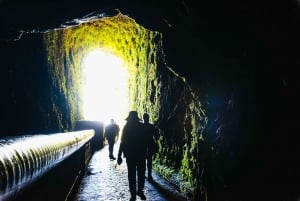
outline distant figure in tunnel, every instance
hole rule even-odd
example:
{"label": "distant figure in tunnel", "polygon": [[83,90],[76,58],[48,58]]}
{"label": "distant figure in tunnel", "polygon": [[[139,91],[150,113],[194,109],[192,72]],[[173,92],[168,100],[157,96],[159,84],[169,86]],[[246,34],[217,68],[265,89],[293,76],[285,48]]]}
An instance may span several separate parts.
{"label": "distant figure in tunnel", "polygon": [[157,152],[158,148],[157,141],[159,137],[159,132],[158,130],[153,124],[149,123],[149,114],[144,112],[143,117],[145,131],[144,132],[145,136],[148,136],[149,142],[149,146],[147,152],[147,166],[148,180],[151,181],[153,180],[152,175],[152,165],[153,155]]}
{"label": "distant figure in tunnel", "polygon": [[[143,135],[144,131],[144,125],[140,121],[137,111],[130,111],[128,117],[126,118],[127,122],[123,128],[120,146],[118,154],[118,161],[117,159],[118,164],[122,164],[122,152],[126,159],[128,174],[129,188],[131,195],[130,201],[136,200],[136,195],[138,195],[142,200],[146,200],[143,190],[144,190],[145,182],[146,159],[149,140]],[[136,192],[136,173],[138,177],[138,189]]]}
{"label": "distant figure in tunnel", "polygon": [[111,160],[115,160],[116,159],[113,154],[114,145],[117,140],[118,140],[119,136],[119,126],[115,123],[114,119],[110,119],[110,124],[105,127],[105,131],[104,136],[108,143],[109,147],[109,157]]}

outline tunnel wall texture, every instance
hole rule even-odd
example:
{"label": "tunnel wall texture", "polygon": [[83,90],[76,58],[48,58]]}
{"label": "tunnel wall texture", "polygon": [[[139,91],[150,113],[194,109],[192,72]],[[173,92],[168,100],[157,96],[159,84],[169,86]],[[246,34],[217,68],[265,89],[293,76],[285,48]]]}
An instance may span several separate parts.
{"label": "tunnel wall texture", "polygon": [[160,37],[159,32],[150,32],[135,23],[133,19],[118,13],[115,17],[104,17],[88,18],[80,20],[77,25],[67,27],[55,30],[50,30],[44,33],[45,46],[47,50],[49,71],[54,79],[54,86],[57,86],[59,91],[69,104],[71,115],[71,125],[73,125],[77,116],[71,114],[79,112],[82,116],[81,106],[82,104],[81,96],[81,88],[82,62],[87,54],[93,50],[97,49],[101,49],[120,57],[125,63],[131,76],[129,81],[130,101],[131,109],[138,109],[140,105],[139,101],[143,102],[146,98],[150,88],[145,77],[153,78],[156,66],[154,62],[148,62],[148,60],[155,61],[157,47],[153,41]]}
{"label": "tunnel wall texture", "polygon": [[[45,133],[57,132],[67,130],[68,120],[64,115],[69,115],[68,107],[64,107],[66,103],[64,97],[57,95],[59,94],[57,89],[52,83],[54,82],[47,67],[46,54],[42,39],[42,34],[23,34],[19,39],[13,40],[1,41],[2,62],[1,85],[3,88],[2,93],[4,94],[1,100],[1,110],[3,114],[1,117],[2,127],[2,131],[1,135],[18,135],[32,133]],[[62,123],[62,118],[66,120]]]}

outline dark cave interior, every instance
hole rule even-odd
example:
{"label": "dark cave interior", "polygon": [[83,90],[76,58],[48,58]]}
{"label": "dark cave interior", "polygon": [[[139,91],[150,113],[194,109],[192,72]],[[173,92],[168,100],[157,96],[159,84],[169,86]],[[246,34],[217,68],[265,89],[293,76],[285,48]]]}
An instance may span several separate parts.
{"label": "dark cave interior", "polygon": [[[176,72],[185,77],[187,81],[203,101],[207,97],[214,97],[222,103],[216,104],[210,111],[219,110],[228,99],[232,92],[236,91],[240,113],[238,131],[245,134],[237,136],[236,140],[241,142],[237,150],[243,153],[243,158],[238,161],[242,163],[240,176],[233,183],[232,189],[222,194],[237,194],[242,195],[253,192],[249,199],[262,200],[298,200],[299,190],[300,169],[298,156],[299,150],[296,126],[297,122],[298,99],[296,94],[297,82],[297,75],[296,70],[300,63],[299,50],[300,42],[299,38],[300,6],[299,1],[245,1],[241,2],[236,0],[211,2],[207,1],[192,1],[178,0],[152,1],[148,0],[142,1],[131,0],[99,1],[93,0],[77,1],[63,0],[59,1],[17,0],[0,0],[0,39],[1,67],[4,71],[1,75],[1,85],[3,93],[1,104],[3,128],[5,132],[9,133],[14,124],[12,120],[23,120],[16,111],[9,111],[6,107],[11,101],[10,96],[12,86],[8,86],[12,60],[26,57],[26,50],[19,51],[15,58],[10,58],[9,53],[13,50],[7,49],[6,43],[18,38],[21,30],[45,30],[83,16],[94,11],[114,14],[115,8],[135,19],[138,23],[151,30],[157,30],[163,34],[163,44],[167,62]],[[47,82],[48,78],[42,78],[35,74],[35,78],[41,79],[40,83]],[[31,111],[22,110],[26,115]]]}

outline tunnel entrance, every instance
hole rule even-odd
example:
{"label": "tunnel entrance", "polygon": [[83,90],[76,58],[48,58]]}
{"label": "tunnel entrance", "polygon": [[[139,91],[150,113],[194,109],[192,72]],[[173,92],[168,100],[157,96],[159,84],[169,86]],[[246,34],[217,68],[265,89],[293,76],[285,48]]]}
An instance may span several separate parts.
{"label": "tunnel entrance", "polygon": [[83,62],[83,81],[84,79],[83,88],[83,111],[85,120],[91,120],[100,121],[108,124],[111,118],[115,119],[117,123],[123,125],[124,123],[124,116],[128,113],[129,103],[128,81],[129,77],[127,70],[123,65],[122,59],[110,53],[100,49],[96,49],[86,55]]}
{"label": "tunnel entrance", "polygon": [[[110,118],[114,118],[121,127],[127,117],[129,110],[137,110],[141,116],[144,110],[152,114],[152,122],[158,118],[159,104],[158,98],[159,92],[157,77],[157,63],[159,58],[158,53],[161,47],[161,33],[147,29],[128,16],[119,13],[111,17],[103,17],[103,14],[93,15],[93,18],[88,17],[76,22],[77,24],[66,25],[61,29],[54,29],[44,32],[43,37],[46,50],[48,68],[53,80],[53,88],[55,94],[58,91],[62,96],[60,100],[61,105],[55,104],[53,110],[58,113],[56,116],[64,118],[63,114],[68,114],[69,121],[66,122],[70,125],[60,125],[66,128],[73,128],[77,120],[87,120],[107,122]],[[64,122],[58,119],[63,124]]]}

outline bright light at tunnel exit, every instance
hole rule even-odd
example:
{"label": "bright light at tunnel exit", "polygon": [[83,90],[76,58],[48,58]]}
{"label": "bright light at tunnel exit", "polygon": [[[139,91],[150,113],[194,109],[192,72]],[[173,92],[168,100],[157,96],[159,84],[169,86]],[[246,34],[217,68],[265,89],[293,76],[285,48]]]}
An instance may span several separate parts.
{"label": "bright light at tunnel exit", "polygon": [[90,53],[85,57],[83,69],[84,76],[83,95],[83,108],[84,116],[85,120],[101,121],[107,124],[112,117],[121,127],[124,123],[124,119],[128,113],[129,104],[128,89],[128,79],[129,77],[126,68],[122,65],[123,63],[121,59],[110,53],[99,50],[95,50]]}

